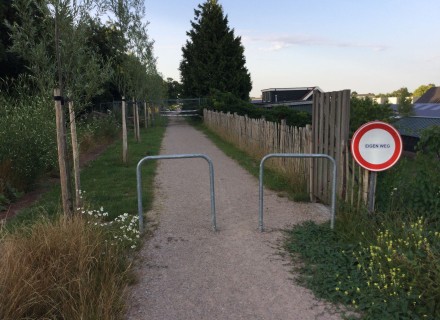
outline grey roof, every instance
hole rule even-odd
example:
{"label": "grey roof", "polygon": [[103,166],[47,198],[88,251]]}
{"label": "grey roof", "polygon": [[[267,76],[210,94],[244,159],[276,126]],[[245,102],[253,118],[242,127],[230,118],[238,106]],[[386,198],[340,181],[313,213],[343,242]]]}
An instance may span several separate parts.
{"label": "grey roof", "polygon": [[419,138],[423,130],[427,128],[435,125],[440,126],[440,118],[416,117],[406,117],[400,119],[393,124],[400,133],[401,135],[406,136],[410,136]]}
{"label": "grey roof", "polygon": [[[421,117],[427,117],[431,118],[438,117],[440,118],[440,103],[420,103],[417,101],[418,102],[413,105],[414,115],[414,116]],[[397,113],[398,105],[396,104],[391,104],[391,108]]]}
{"label": "grey roof", "polygon": [[415,102],[420,103],[435,103],[440,104],[440,87],[432,87]]}

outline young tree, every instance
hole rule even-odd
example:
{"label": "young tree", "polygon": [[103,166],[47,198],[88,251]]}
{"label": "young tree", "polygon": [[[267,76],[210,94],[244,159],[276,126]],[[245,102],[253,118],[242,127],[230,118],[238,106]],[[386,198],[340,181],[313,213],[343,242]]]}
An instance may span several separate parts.
{"label": "young tree", "polygon": [[191,21],[192,29],[186,33],[189,38],[182,49],[183,57],[180,66],[183,94],[186,97],[206,97],[214,90],[218,90],[222,92],[229,92],[244,100],[248,100],[250,91],[252,87],[250,75],[245,65],[244,48],[241,43],[241,38],[234,35],[234,30],[229,28],[228,23],[228,18],[224,14],[222,6],[215,0],[208,0],[194,10],[195,14],[194,21]]}
{"label": "young tree", "polygon": [[413,106],[411,100],[411,95],[406,87],[403,87],[395,92],[398,98],[398,105],[397,109],[400,115],[404,117],[407,117],[413,115]]}

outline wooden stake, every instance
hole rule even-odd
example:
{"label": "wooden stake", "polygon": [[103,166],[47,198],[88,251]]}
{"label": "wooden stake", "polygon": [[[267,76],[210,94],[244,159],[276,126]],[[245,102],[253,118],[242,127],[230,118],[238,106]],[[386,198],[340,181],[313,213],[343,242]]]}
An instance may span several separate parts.
{"label": "wooden stake", "polygon": [[123,149],[122,156],[124,165],[125,164],[127,164],[128,159],[128,153],[127,134],[126,114],[126,108],[125,97],[122,97],[122,144]]}
{"label": "wooden stake", "polygon": [[81,190],[80,179],[80,170],[79,155],[79,151],[77,139],[75,112],[73,106],[73,101],[68,102],[70,120],[71,140],[72,144],[73,164],[74,183],[75,189],[75,205],[76,209],[81,208],[80,188]]}
{"label": "wooden stake", "polygon": [[140,136],[140,128],[139,111],[139,107],[136,101],[135,103],[135,107],[136,123],[135,121],[136,129],[136,138],[137,142],[139,142],[141,141]]}
{"label": "wooden stake", "polygon": [[70,181],[70,176],[68,168],[66,146],[67,145],[66,140],[65,121],[62,103],[61,90],[59,89],[54,89],[55,108],[56,116],[57,139],[58,157],[60,175],[60,179],[62,200],[63,211],[65,215],[69,216],[73,215],[72,201]]}
{"label": "wooden stake", "polygon": [[144,105],[144,122],[145,128],[148,128],[148,118],[147,107],[147,103],[145,100]]}

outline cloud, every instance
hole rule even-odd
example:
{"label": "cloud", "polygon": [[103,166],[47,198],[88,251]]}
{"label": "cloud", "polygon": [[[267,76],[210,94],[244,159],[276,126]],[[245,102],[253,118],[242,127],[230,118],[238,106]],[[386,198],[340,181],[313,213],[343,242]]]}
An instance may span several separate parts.
{"label": "cloud", "polygon": [[264,47],[260,47],[260,50],[265,51],[279,51],[294,46],[324,46],[329,47],[352,48],[366,48],[375,51],[384,51],[389,47],[381,44],[360,43],[339,41],[327,38],[315,36],[297,34],[295,35],[268,35],[257,37],[247,36],[243,38],[244,42],[251,43],[265,44]]}

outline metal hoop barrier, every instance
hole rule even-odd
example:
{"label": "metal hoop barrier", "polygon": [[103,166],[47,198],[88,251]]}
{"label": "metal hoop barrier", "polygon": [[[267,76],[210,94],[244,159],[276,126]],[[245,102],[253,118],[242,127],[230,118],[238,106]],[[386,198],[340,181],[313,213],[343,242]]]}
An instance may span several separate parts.
{"label": "metal hoop barrier", "polygon": [[267,159],[272,158],[325,158],[330,160],[333,164],[332,187],[331,212],[331,229],[335,228],[334,227],[335,214],[336,192],[336,169],[337,167],[334,158],[325,154],[311,154],[277,153],[269,154],[263,157],[260,163],[259,184],[259,227],[261,232],[265,231],[264,230],[263,217],[263,183],[264,167],[264,163]]}
{"label": "metal hoop barrier", "polygon": [[210,183],[211,205],[211,220],[212,226],[214,231],[217,231],[216,220],[215,202],[214,179],[214,170],[213,166],[212,161],[209,157],[203,154],[179,154],[175,155],[151,156],[144,157],[140,160],[137,165],[137,190],[138,204],[139,226],[139,230],[142,234],[143,230],[143,216],[142,195],[141,172],[141,167],[144,161],[150,160],[173,159],[192,158],[203,158],[208,162],[210,174]]}

